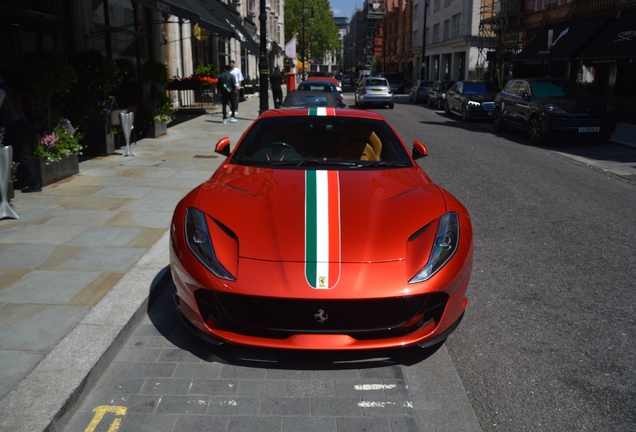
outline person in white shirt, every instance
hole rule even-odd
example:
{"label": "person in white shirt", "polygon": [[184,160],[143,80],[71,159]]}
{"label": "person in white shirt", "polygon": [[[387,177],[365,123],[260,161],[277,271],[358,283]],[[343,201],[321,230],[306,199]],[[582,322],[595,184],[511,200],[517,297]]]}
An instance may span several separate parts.
{"label": "person in white shirt", "polygon": [[235,77],[236,85],[236,91],[234,94],[235,101],[234,99],[235,114],[239,113],[238,112],[239,100],[239,96],[242,80],[243,82],[244,78],[239,68],[237,68],[234,60],[230,60],[229,67],[230,65],[230,73]]}

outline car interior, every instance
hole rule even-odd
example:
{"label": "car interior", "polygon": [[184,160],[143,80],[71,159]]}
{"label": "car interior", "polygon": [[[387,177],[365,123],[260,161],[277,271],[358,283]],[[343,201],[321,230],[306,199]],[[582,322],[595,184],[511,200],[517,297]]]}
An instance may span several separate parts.
{"label": "car interior", "polygon": [[311,117],[301,117],[292,119],[264,119],[252,128],[237,150],[231,162],[243,164],[253,164],[261,162],[281,162],[286,161],[311,162],[330,162],[335,164],[347,162],[396,162],[403,166],[410,162],[408,155],[396,136],[384,122],[364,119]]}

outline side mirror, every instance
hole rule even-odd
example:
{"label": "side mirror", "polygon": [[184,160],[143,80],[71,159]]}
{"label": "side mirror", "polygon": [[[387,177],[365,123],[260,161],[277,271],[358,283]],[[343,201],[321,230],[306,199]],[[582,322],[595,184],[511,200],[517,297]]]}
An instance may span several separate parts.
{"label": "side mirror", "polygon": [[225,137],[218,141],[215,148],[215,152],[225,156],[229,156],[230,154],[230,141],[229,137]]}
{"label": "side mirror", "polygon": [[522,94],[522,98],[526,101],[531,101],[532,99],[531,95],[529,93],[525,92]]}
{"label": "side mirror", "polygon": [[412,156],[415,160],[420,158],[425,157],[428,155],[427,150],[423,143],[419,141],[415,140],[413,143]]}

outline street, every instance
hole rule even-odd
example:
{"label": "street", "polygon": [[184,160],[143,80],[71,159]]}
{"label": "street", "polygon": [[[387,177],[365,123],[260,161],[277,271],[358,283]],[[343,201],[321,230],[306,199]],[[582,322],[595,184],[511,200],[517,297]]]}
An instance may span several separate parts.
{"label": "street", "polygon": [[[495,134],[490,123],[463,121],[400,97],[393,110],[378,109],[409,145],[416,139],[426,144],[429,156],[419,161],[432,179],[462,201],[471,214],[474,229],[475,259],[465,319],[444,345],[431,350],[409,349],[400,351],[345,354],[281,352],[225,346],[213,347],[192,336],[180,321],[172,302],[173,284],[168,282],[160,296],[152,303],[147,314],[66,427],[66,431],[148,430],[153,431],[388,431],[633,430],[636,421],[634,321],[636,266],[636,188],[636,151],[612,145],[598,146],[583,142],[551,147],[533,147],[521,133]],[[348,105],[353,106],[352,93],[345,94]]]}
{"label": "street", "polygon": [[597,146],[584,142],[562,142],[557,147],[532,147],[521,133],[494,134],[491,123],[464,123],[457,117],[449,118],[425,106],[397,105],[394,111],[382,110],[382,114],[399,130],[407,144],[418,138],[426,144],[430,155],[420,163],[434,181],[457,196],[470,211],[475,231],[475,260],[465,321],[445,343],[483,430],[633,430],[636,421],[634,323],[636,260],[636,226],[635,151],[613,145]]}

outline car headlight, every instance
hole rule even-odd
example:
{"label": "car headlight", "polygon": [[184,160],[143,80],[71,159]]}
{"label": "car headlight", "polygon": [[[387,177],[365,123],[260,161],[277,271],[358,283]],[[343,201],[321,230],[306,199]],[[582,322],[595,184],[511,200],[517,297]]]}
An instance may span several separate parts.
{"label": "car headlight", "polygon": [[206,219],[206,214],[195,208],[188,208],[186,211],[186,222],[185,231],[186,241],[189,249],[196,258],[211,272],[219,278],[232,281],[236,280],[222,265],[217,259],[215,254]]}
{"label": "car headlight", "polygon": [[560,114],[564,114],[567,112],[557,106],[550,104],[546,104],[545,107],[550,113]]}
{"label": "car headlight", "polygon": [[430,278],[446,264],[452,257],[458,248],[459,242],[459,219],[457,213],[451,212],[443,215],[439,220],[436,235],[428,262],[408,283],[416,283],[424,281]]}
{"label": "car headlight", "polygon": [[478,102],[474,101],[468,101],[468,105],[471,106],[479,107],[482,105]]}

